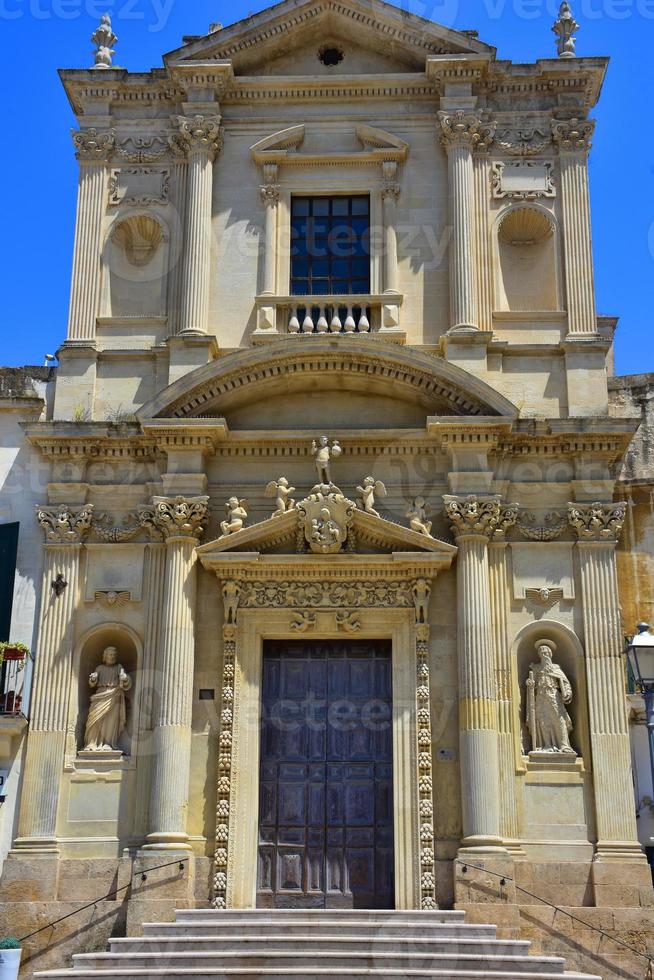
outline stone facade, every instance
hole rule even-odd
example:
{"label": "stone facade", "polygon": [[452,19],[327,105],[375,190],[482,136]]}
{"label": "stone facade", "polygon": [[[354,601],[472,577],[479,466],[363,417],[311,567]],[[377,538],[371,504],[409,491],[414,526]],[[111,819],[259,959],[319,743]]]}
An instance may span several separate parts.
{"label": "stone facade", "polygon": [[[256,901],[259,728],[262,648],[267,638],[383,638],[392,642],[395,907],[461,907],[513,930],[525,929],[522,891],[494,886],[491,871],[603,923],[609,914],[620,936],[654,904],[650,872],[635,824],[617,576],[633,552],[624,495],[639,492],[629,475],[638,414],[618,379],[609,381],[615,320],[595,314],[588,193],[588,156],[606,59],[563,56],[524,66],[498,60],[489,45],[373,0],[286,0],[244,21],[186,41],[149,75],[111,67],[111,41],[99,45],[97,67],[60,72],[79,127],[72,136],[80,170],[68,337],[59,349],[56,378],[7,441],[39,478],[13,505],[26,541],[42,540],[19,558],[20,575],[37,581],[32,643],[36,659],[19,813],[2,879],[0,914],[21,935],[136,875],[128,900],[102,902],[100,916],[61,927],[57,946],[40,936],[30,943],[29,969],[59,963],[69,950],[101,945],[111,929],[136,932],[144,919],[170,918],[174,906],[251,907]],[[294,197],[366,195],[370,211],[370,284],[366,294],[291,296],[291,208]],[[84,749],[91,675],[112,645],[123,670],[126,716],[103,751]],[[541,720],[557,712],[573,751],[536,739],[530,703]],[[533,666],[544,643],[568,686],[550,698]],[[316,440],[325,433],[332,458],[316,479]],[[182,855],[184,867],[137,875]]]}

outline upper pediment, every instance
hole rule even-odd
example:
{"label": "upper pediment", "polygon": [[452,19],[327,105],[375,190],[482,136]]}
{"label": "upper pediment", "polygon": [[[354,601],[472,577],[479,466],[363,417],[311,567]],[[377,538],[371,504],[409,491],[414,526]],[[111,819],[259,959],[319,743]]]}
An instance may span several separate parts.
{"label": "upper pediment", "polygon": [[[184,45],[165,56],[165,63],[170,67],[190,62],[230,61],[236,75],[297,75],[372,74],[403,71],[423,71],[427,56],[468,54],[494,56],[494,49],[478,40],[472,34],[456,31],[422,18],[379,0],[284,0],[255,15],[203,36],[186,38]],[[340,48],[343,58],[335,64],[325,65],[319,59],[319,52],[329,46]]]}

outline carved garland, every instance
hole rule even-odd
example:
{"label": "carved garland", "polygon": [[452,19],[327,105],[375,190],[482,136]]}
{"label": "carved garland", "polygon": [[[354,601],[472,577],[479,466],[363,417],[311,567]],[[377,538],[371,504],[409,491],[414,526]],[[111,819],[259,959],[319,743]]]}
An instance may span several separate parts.
{"label": "carved garland", "polygon": [[430,626],[420,622],[416,628],[417,685],[416,689],[418,761],[419,815],[420,881],[421,909],[428,910],[437,908],[435,889],[434,857],[433,786],[432,757],[432,738],[430,704],[429,648]]}

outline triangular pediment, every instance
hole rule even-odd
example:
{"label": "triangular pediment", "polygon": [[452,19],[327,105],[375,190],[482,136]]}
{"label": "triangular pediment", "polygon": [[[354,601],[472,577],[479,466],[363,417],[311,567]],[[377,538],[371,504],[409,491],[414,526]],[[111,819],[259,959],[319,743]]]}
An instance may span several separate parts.
{"label": "triangular pediment", "polygon": [[279,74],[316,74],[321,68],[316,51],[328,44],[344,46],[342,64],[326,66],[326,74],[379,73],[397,71],[423,71],[427,56],[473,54],[494,56],[494,48],[478,40],[472,33],[459,32],[420,17],[380,0],[304,0],[285,0],[245,19],[202,36],[184,38],[184,45],[165,56],[167,66],[191,62],[230,61],[236,75]]}
{"label": "triangular pediment", "polygon": [[[392,556],[396,554],[400,556],[408,553],[428,555],[440,559],[448,566],[458,551],[454,545],[431,536],[419,533],[380,516],[364,512],[352,505],[349,551],[344,547],[340,553],[341,557],[353,557],[353,552]],[[300,509],[292,509],[283,514],[269,518],[230,534],[224,535],[199,547],[197,553],[203,564],[210,565],[212,556],[235,554],[242,558],[244,553],[253,557],[259,554],[275,552],[278,557],[282,555],[311,557],[306,546],[298,548],[298,542],[302,543]]]}

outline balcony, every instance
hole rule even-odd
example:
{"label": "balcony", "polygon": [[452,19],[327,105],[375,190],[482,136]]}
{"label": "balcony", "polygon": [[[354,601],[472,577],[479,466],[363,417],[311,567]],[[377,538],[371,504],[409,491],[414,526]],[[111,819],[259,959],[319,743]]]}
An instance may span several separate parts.
{"label": "balcony", "polygon": [[302,336],[331,334],[343,337],[361,335],[374,336],[404,344],[406,335],[400,324],[400,312],[403,296],[399,294],[380,294],[376,295],[340,295],[280,296],[261,295],[256,298],[257,314],[257,326],[251,337],[256,344],[283,336]]}
{"label": "balcony", "polygon": [[12,736],[20,734],[28,724],[24,712],[24,699],[27,693],[26,686],[25,660],[15,660],[6,658],[0,666],[0,756],[10,756]]}

